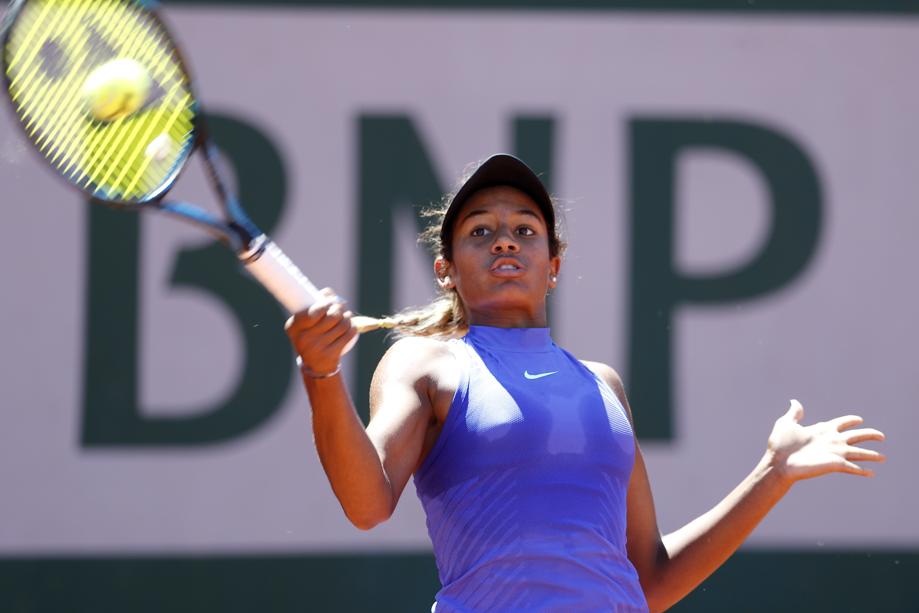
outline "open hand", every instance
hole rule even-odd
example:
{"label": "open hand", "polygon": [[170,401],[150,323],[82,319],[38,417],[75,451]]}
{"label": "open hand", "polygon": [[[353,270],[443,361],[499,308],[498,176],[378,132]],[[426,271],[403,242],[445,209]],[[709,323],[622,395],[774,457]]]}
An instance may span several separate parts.
{"label": "open hand", "polygon": [[792,400],[789,410],[777,420],[768,440],[768,448],[772,458],[771,463],[789,483],[833,472],[841,472],[864,476],[873,476],[874,472],[855,463],[865,461],[882,462],[886,459],[884,455],[876,451],[855,446],[865,441],[884,441],[884,433],[872,428],[853,428],[862,424],[863,420],[860,416],[848,415],[803,427],[800,422],[804,415],[803,406],[796,400]]}

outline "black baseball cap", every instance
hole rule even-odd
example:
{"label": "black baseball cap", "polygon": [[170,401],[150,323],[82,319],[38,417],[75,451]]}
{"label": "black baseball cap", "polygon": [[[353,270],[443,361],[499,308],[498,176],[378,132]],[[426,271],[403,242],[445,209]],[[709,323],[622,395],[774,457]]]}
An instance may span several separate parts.
{"label": "black baseball cap", "polygon": [[463,204],[476,192],[485,188],[499,186],[510,186],[520,190],[532,199],[540,208],[550,235],[555,233],[555,216],[551,199],[545,187],[535,172],[520,159],[510,154],[500,153],[485,159],[464,182],[452,199],[443,219],[440,234],[441,242],[447,245],[452,233],[452,225]]}

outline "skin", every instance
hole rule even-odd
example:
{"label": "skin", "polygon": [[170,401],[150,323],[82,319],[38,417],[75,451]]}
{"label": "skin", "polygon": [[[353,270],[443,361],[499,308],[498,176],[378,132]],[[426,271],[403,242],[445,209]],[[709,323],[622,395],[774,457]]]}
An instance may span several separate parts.
{"label": "skin", "polygon": [[[862,418],[851,415],[806,426],[801,424],[804,408],[794,399],[785,414],[776,421],[761,459],[741,483],[709,511],[674,532],[662,536],[658,528],[652,493],[641,450],[636,440],[636,457],[627,493],[627,554],[637,571],[651,611],[664,611],[691,591],[725,561],[796,482],[835,472],[871,477],[873,473],[855,462],[879,462],[885,459],[879,452],[859,447],[860,443],[885,439],[877,429],[860,427]],[[433,446],[447,415],[460,376],[444,342],[427,338],[403,338],[390,347],[376,369],[370,389],[371,420],[366,429],[354,409],[341,374],[326,378],[303,377],[313,411],[315,445],[332,487],[347,517],[356,527],[367,530],[391,517],[407,482]],[[561,258],[549,254],[548,232],[537,205],[523,193],[507,186],[480,190],[464,204],[455,222],[451,262],[439,257],[433,266],[440,285],[458,291],[471,324],[508,327],[542,327],[546,325],[546,294],[556,283]],[[356,333],[350,323],[350,312],[328,292],[327,299],[290,318],[286,330],[305,365],[316,373],[334,372],[344,348]],[[613,389],[632,418],[620,376],[608,364],[583,362]]]}
{"label": "skin", "polygon": [[456,288],[462,298],[470,324],[504,327],[546,327],[546,293],[555,286],[561,258],[550,256],[548,245],[549,236],[539,208],[528,196],[513,188],[500,186],[482,190],[472,195],[459,212],[454,225],[451,262],[441,257],[435,261],[435,272],[442,288]]}

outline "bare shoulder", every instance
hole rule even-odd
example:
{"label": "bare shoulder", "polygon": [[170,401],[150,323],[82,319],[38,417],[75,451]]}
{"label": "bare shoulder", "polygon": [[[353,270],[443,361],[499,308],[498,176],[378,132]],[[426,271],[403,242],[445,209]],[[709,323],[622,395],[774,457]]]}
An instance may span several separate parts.
{"label": "bare shoulder", "polygon": [[374,377],[380,376],[385,379],[396,378],[403,380],[415,380],[433,375],[446,359],[452,359],[449,349],[445,341],[428,337],[403,337],[394,343],[386,352],[377,367]]}
{"label": "bare shoulder", "polygon": [[445,413],[458,384],[459,377],[454,358],[446,341],[427,337],[404,337],[395,342],[387,351],[379,363],[374,373],[370,390],[372,415],[385,397],[404,397],[410,393],[416,396],[421,406],[427,406],[437,414]]}
{"label": "bare shoulder", "polygon": [[579,361],[610,386],[610,387],[618,395],[625,390],[620,376],[617,371],[610,366],[604,363],[586,360]]}
{"label": "bare shoulder", "polygon": [[631,410],[626,395],[622,380],[618,372],[610,366],[604,363],[585,360],[580,360],[585,366],[593,372],[610,387],[622,404],[631,419]]}

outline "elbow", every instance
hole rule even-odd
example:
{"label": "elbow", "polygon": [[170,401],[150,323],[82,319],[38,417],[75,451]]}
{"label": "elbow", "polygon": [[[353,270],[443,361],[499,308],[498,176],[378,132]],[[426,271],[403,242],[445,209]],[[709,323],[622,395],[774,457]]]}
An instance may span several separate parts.
{"label": "elbow", "polygon": [[354,516],[347,516],[352,525],[358,529],[364,531],[368,531],[385,521],[388,517],[355,516]]}
{"label": "elbow", "polygon": [[393,509],[380,508],[374,509],[349,510],[345,509],[345,513],[347,518],[353,526],[362,531],[368,531],[387,520],[392,516]]}

